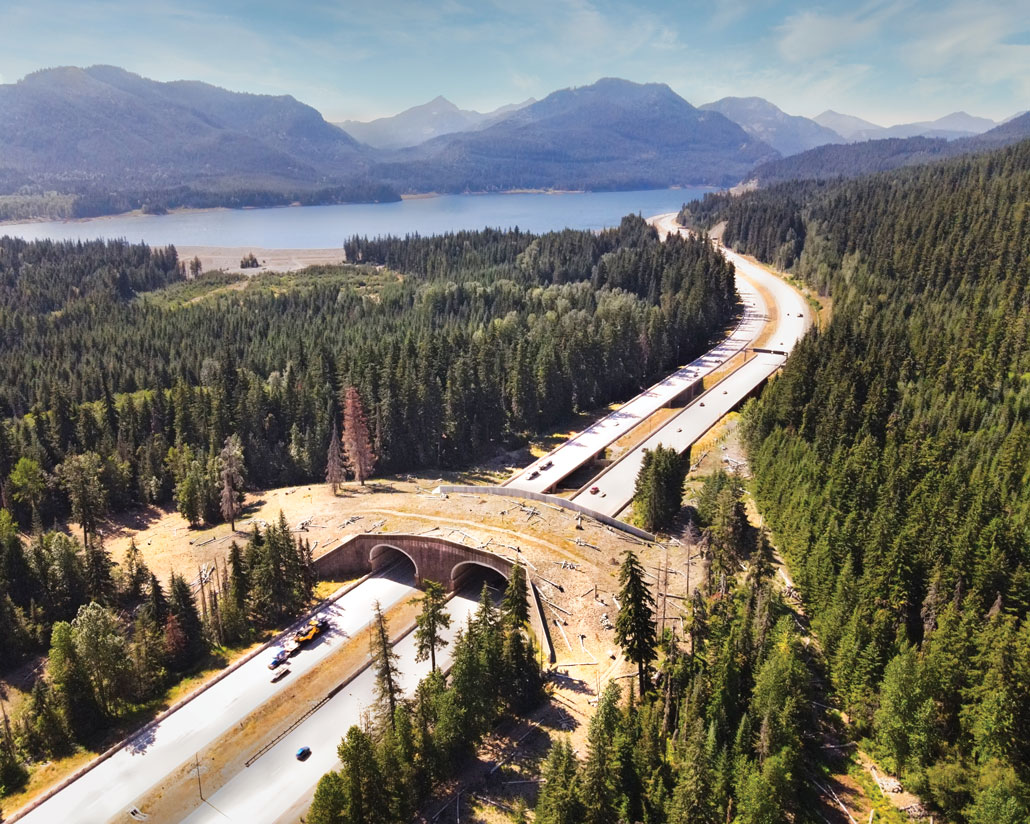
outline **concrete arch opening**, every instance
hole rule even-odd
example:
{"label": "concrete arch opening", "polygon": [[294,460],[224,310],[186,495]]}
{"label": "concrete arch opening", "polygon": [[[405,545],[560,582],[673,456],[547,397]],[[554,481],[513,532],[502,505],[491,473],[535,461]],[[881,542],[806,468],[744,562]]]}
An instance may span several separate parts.
{"label": "concrete arch opening", "polygon": [[369,558],[372,574],[385,576],[395,580],[420,582],[418,566],[414,558],[403,550],[388,544],[378,544],[369,551]]}
{"label": "concrete arch opening", "polygon": [[455,565],[451,571],[450,590],[456,592],[464,589],[473,590],[477,593],[481,590],[483,584],[487,584],[491,589],[502,594],[507,585],[507,577],[493,566],[475,561],[464,561]]}

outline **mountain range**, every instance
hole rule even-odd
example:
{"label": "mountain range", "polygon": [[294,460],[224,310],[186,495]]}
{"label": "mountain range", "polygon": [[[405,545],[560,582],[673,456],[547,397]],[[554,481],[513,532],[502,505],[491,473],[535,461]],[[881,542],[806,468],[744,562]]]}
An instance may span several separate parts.
{"label": "mountain range", "polygon": [[727,97],[717,101],[702,105],[701,109],[719,112],[742,127],[751,136],[766,143],[776,149],[783,156],[793,155],[824,144],[846,142],[844,138],[836,131],[805,117],[788,115],[770,102],[758,97]]}
{"label": "mountain range", "polygon": [[[813,119],[789,114],[761,97],[727,97],[698,107],[703,110],[718,112],[743,128],[751,137],[764,142],[785,157],[823,145],[895,137],[921,136],[954,139],[982,133],[998,125],[995,121],[958,112],[933,120],[883,127],[854,116],[827,111]],[[349,120],[337,124],[357,140],[379,148],[399,148],[412,147],[442,135],[481,129],[499,122],[510,114],[535,102],[531,100],[502,107],[489,113],[462,110],[443,96],[406,110],[396,115],[367,122]]]}
{"label": "mountain range", "polygon": [[531,98],[521,103],[505,105],[489,113],[461,109],[441,95],[426,103],[412,107],[396,115],[365,122],[354,120],[343,121],[336,124],[355,139],[376,148],[393,149],[409,147],[443,135],[483,128],[499,121],[511,113],[536,102]]}
{"label": "mountain range", "polygon": [[399,152],[376,169],[381,179],[393,186],[407,185],[417,190],[454,192],[523,189],[610,189],[643,188],[693,184],[728,185],[757,163],[777,157],[779,153],[719,113],[696,109],[664,84],[638,84],[608,77],[588,86],[557,91],[481,130],[444,136]]}
{"label": "mountain range", "polygon": [[950,140],[939,137],[914,136],[905,138],[893,137],[841,144],[824,145],[799,154],[770,161],[755,167],[749,179],[761,186],[792,180],[851,177],[931,162],[951,157],[999,148],[1030,138],[1030,113],[1024,113],[980,134]]}
{"label": "mountain range", "polygon": [[108,65],[86,68],[60,68],[37,72],[14,84],[0,85],[0,164],[44,185],[86,185],[99,181],[127,186],[160,186],[201,180],[212,186],[243,179],[264,185],[314,184],[334,176],[352,178],[367,171],[372,162],[369,150],[350,136],[325,121],[317,110],[288,96],[275,97],[231,92],[203,83],[186,81],[159,83]]}
{"label": "mountain range", "polygon": [[[85,68],[65,67],[36,72],[13,84],[0,84],[0,195],[36,198],[46,215],[51,191],[74,196],[74,217],[143,208],[156,211],[177,206],[234,206],[396,200],[402,193],[645,188],[699,185],[725,186],[751,179],[782,179],[783,175],[830,176],[889,167],[1015,141],[1027,133],[1026,114],[991,129],[992,121],[957,112],[939,120],[884,129],[861,119],[827,111],[814,120],[787,114],[763,98],[725,98],[696,108],[663,83],[638,84],[612,77],[485,113],[463,110],[441,96],[390,118],[332,125],[315,109],[289,96],[243,94],[194,81],[157,82],[109,65]],[[884,137],[923,132],[953,140],[911,137],[853,143],[866,133]]]}
{"label": "mountain range", "polygon": [[827,110],[813,119],[816,123],[835,131],[847,141],[852,142],[892,138],[906,138],[919,136],[951,140],[983,133],[997,126],[998,122],[985,118],[972,116],[964,112],[955,112],[932,121],[923,121],[897,125],[889,127],[882,127],[860,118]]}

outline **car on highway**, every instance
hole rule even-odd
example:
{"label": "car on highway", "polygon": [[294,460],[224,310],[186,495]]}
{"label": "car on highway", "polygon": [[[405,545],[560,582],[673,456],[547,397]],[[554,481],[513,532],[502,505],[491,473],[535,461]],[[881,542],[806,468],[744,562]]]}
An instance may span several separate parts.
{"label": "car on highway", "polygon": [[300,761],[306,760],[311,754],[311,749],[307,746],[303,746],[297,750],[296,755],[296,759]]}
{"label": "car on highway", "polygon": [[590,494],[594,495],[598,494],[600,490],[598,486],[593,486],[590,490]]}
{"label": "car on highway", "polygon": [[275,672],[275,673],[270,680],[271,683],[275,683],[287,676],[291,671],[289,667],[285,667]]}
{"label": "car on highway", "polygon": [[553,465],[553,461],[550,461],[550,460],[541,466],[541,471],[547,470],[551,468]]}
{"label": "car on highway", "polygon": [[289,658],[289,651],[282,649],[277,651],[275,656],[268,665],[268,669],[274,669],[285,663]]}

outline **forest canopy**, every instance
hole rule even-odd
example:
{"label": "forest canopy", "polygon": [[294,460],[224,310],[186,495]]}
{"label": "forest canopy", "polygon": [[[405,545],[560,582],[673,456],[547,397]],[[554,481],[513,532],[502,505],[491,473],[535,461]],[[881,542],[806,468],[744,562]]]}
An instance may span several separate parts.
{"label": "forest canopy", "polygon": [[[345,248],[353,266],[314,269],[295,275],[234,276],[216,273],[190,279],[174,250],[115,243],[57,243],[0,239],[0,401],[0,475],[4,503],[25,526],[35,514],[46,524],[69,510],[56,481],[59,466],[84,451],[97,454],[110,508],[169,501],[186,466],[212,466],[229,435],[239,436],[248,484],[259,488],[325,480],[331,431],[340,423],[344,391],[355,386],[367,418],[379,472],[466,464],[482,453],[556,424],[575,412],[634,394],[666,369],[692,359],[719,335],[738,307],[731,268],[708,242],[676,238],[665,243],[639,218],[625,218],[620,228],[598,233],[567,231],[538,236],[517,231],[464,232],[427,238],[352,239]],[[10,475],[21,458],[33,463],[15,478],[41,479],[37,493],[16,496]]]}
{"label": "forest canopy", "polygon": [[880,758],[953,821],[1025,822],[1030,814],[1030,464],[1030,141],[992,154],[832,184],[787,184],[742,197],[714,197],[687,205],[683,217],[705,227],[725,220],[724,243],[793,269],[806,283],[833,299],[833,318],[826,329],[805,339],[749,415],[747,428],[759,502],[786,553],[830,662],[832,681],[842,705],[873,742]]}

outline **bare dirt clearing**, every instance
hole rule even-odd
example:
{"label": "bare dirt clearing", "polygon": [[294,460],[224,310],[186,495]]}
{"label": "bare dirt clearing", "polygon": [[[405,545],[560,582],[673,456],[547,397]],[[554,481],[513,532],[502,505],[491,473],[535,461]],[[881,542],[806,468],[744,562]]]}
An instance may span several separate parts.
{"label": "bare dirt clearing", "polygon": [[[181,260],[190,261],[195,257],[200,259],[203,271],[222,270],[228,272],[251,274],[273,271],[278,272],[292,272],[316,265],[337,264],[345,262],[346,256],[343,248],[327,249],[271,249],[256,247],[179,246],[175,247]],[[247,255],[253,253],[260,263],[260,267],[244,269],[240,267],[241,260]]]}

